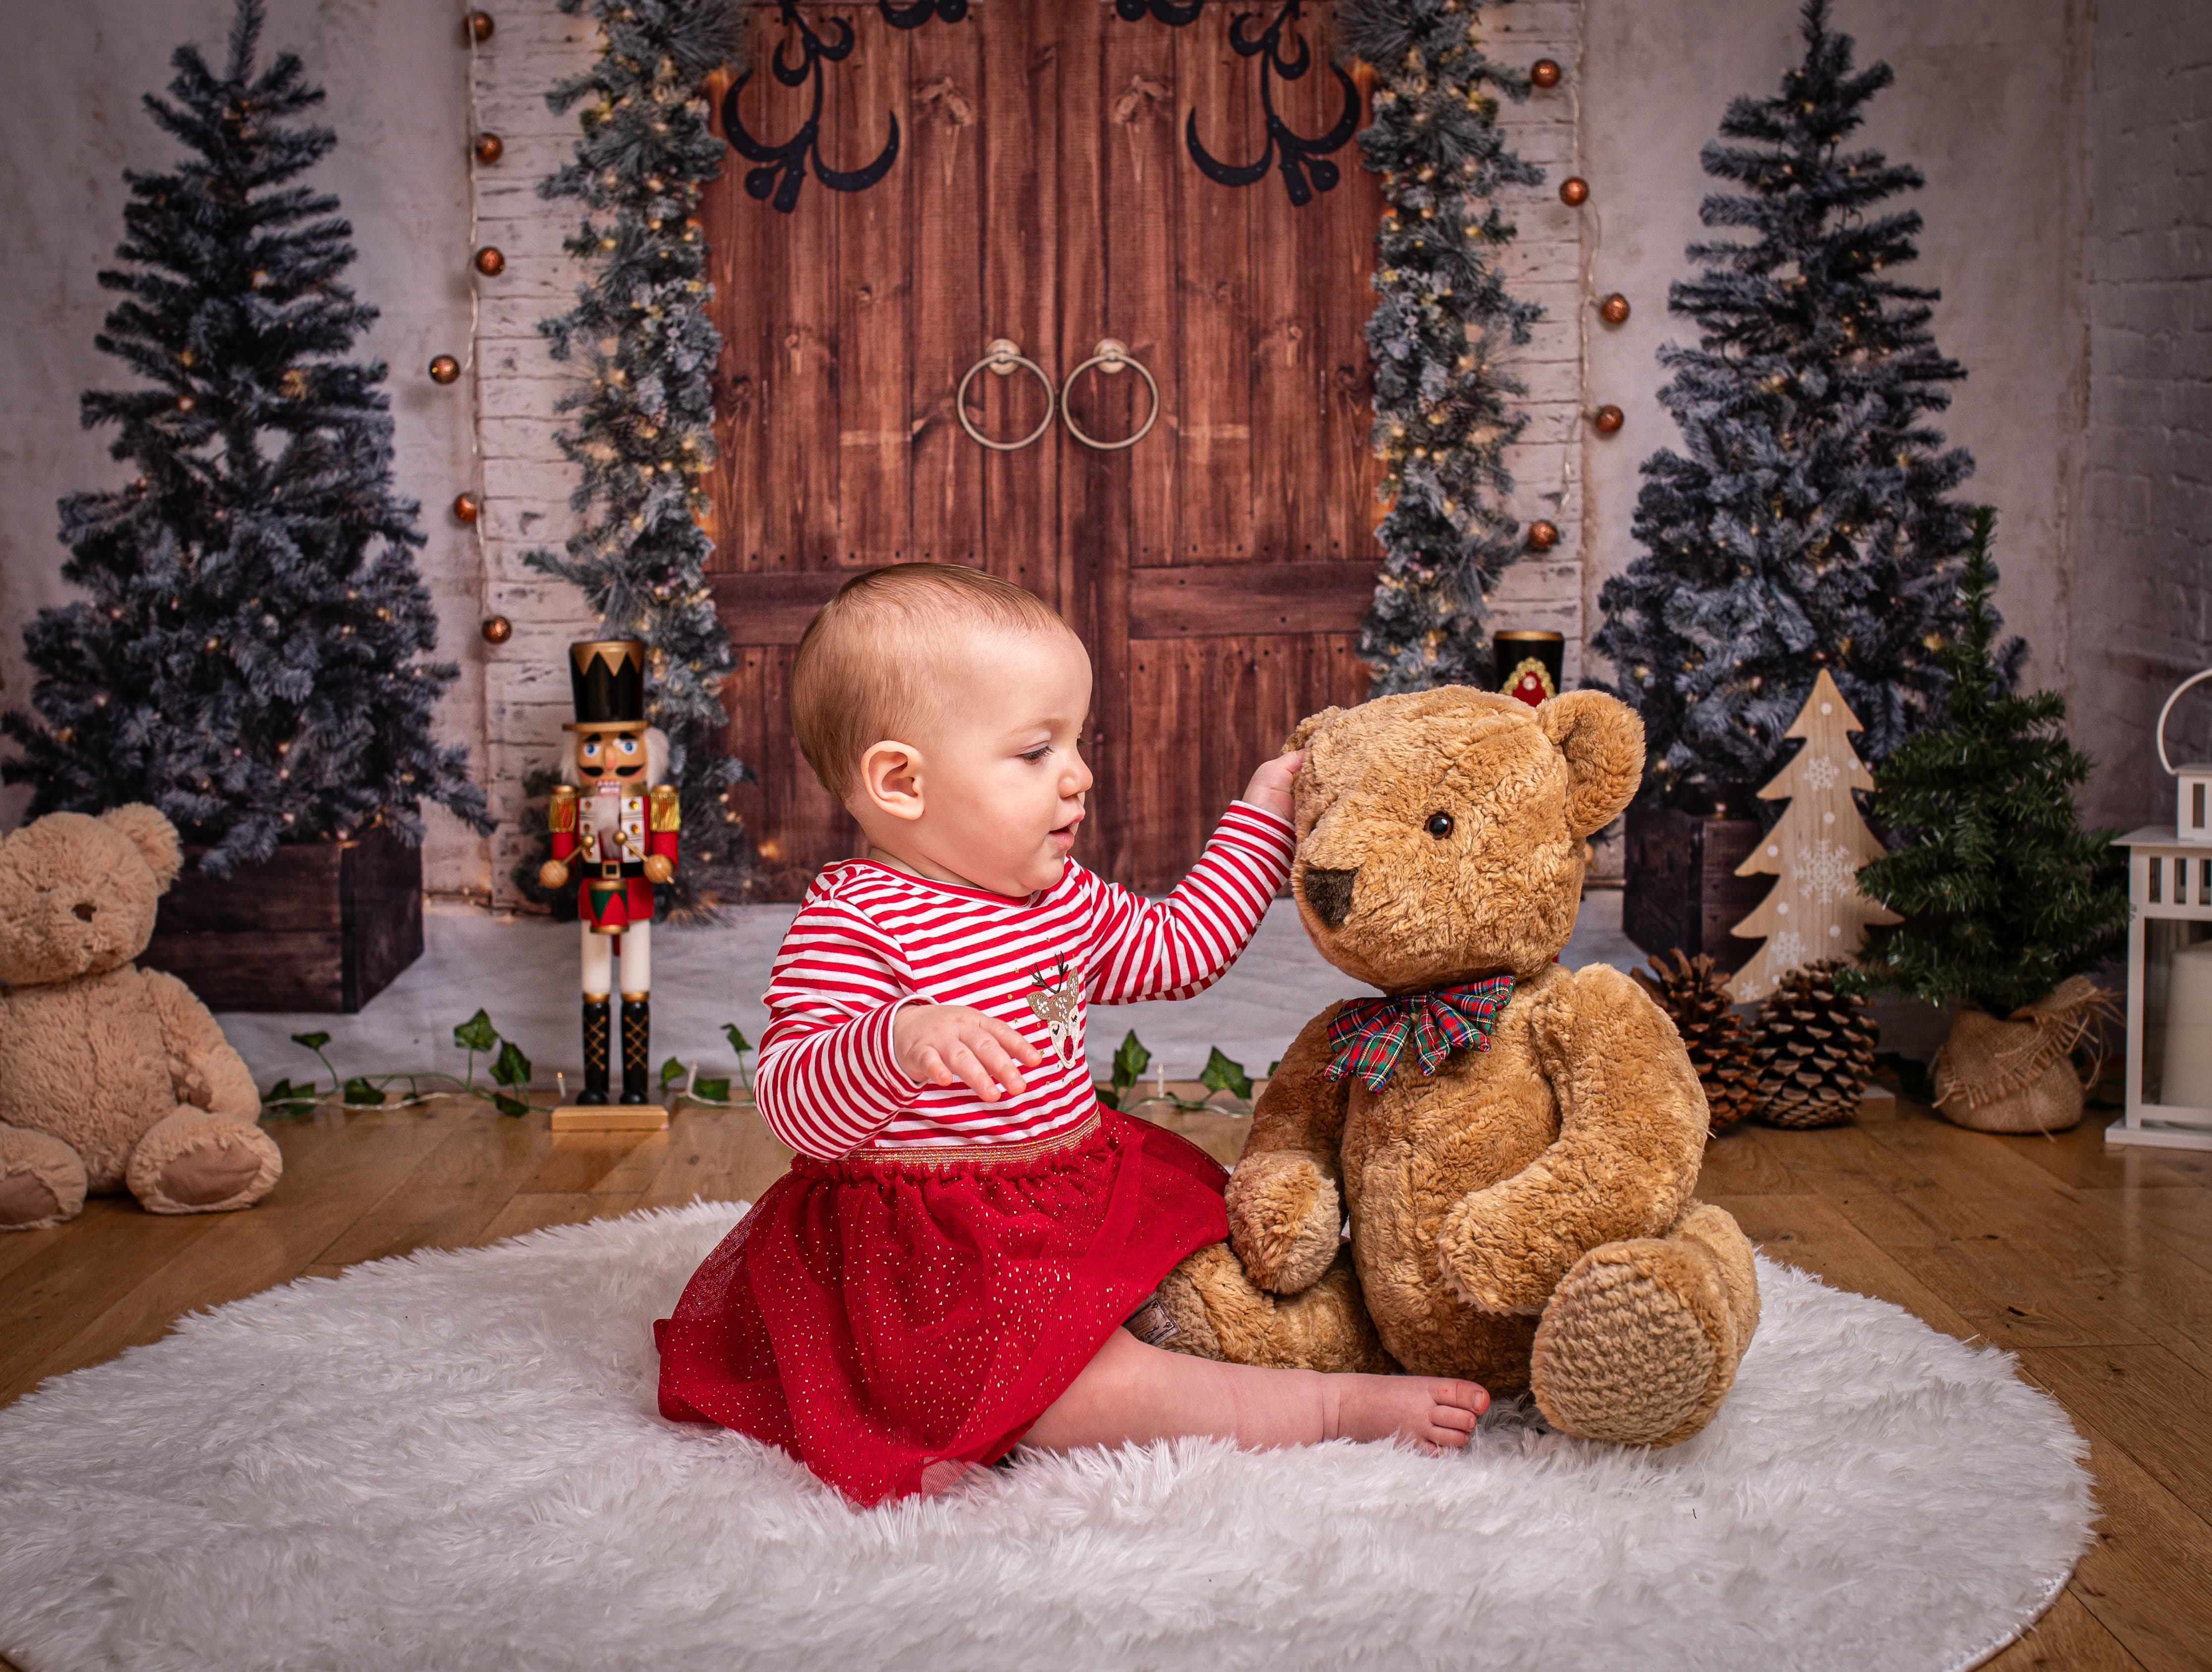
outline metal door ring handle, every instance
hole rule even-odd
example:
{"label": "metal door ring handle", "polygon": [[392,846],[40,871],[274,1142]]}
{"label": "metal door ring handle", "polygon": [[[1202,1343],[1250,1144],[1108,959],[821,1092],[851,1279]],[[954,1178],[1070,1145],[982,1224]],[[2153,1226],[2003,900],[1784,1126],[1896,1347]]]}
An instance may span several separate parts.
{"label": "metal door ring handle", "polygon": [[[1018,451],[1038,441],[1052,425],[1056,390],[1051,380],[1040,366],[1019,354],[1018,345],[1010,339],[998,338],[988,344],[986,356],[969,369],[959,384],[956,397],[956,413],[964,430],[980,445],[995,451]],[[1047,398],[1047,412],[1032,432],[1019,441],[998,441],[984,435],[971,419],[965,405],[965,397],[975,377],[987,368],[1000,377],[1011,375],[1017,368],[1025,368],[1043,384]]]}
{"label": "metal door ring handle", "polygon": [[[1060,390],[1060,417],[1071,435],[1080,442],[1097,450],[1109,451],[1130,447],[1148,434],[1160,415],[1161,399],[1157,382],[1143,364],[1130,355],[1125,344],[1108,337],[1097,344],[1092,356],[1073,368]],[[1143,423],[1130,435],[1120,441],[1106,441],[1091,438],[1079,427],[1070,412],[1067,397],[1076,379],[1095,367],[1104,374],[1117,374],[1125,368],[1133,368],[1143,379],[1150,392],[1151,408]]]}

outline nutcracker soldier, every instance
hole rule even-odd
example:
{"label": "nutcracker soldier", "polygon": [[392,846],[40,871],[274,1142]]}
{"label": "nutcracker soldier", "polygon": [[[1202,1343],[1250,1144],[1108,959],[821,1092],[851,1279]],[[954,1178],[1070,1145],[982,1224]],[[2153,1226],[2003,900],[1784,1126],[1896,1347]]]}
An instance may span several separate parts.
{"label": "nutcracker soldier", "polygon": [[622,1104],[648,1103],[650,942],[655,885],[673,877],[680,824],[678,791],[666,781],[669,740],[644,720],[644,643],[629,640],[578,642],[569,651],[576,720],[563,725],[574,740],[548,809],[552,857],[540,870],[540,882],[550,890],[564,887],[576,871],[580,925],[584,1088],[577,1104],[600,1106],[609,1103],[611,977],[619,970],[621,1001]]}

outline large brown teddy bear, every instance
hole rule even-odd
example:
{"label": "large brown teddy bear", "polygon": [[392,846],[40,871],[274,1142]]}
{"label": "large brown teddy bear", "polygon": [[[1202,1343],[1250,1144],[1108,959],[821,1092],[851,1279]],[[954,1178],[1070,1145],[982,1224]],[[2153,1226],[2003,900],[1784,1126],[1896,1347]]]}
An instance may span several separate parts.
{"label": "large brown teddy bear", "polygon": [[[1692,1200],[1708,1124],[1705,1097],[1674,1024],[1626,976],[1603,965],[1570,973],[1555,961],[1571,934],[1583,883],[1586,837],[1616,817],[1636,790],[1644,758],[1641,721],[1624,704],[1596,692],[1571,692],[1533,708],[1510,696],[1453,688],[1382,698],[1304,721],[1291,742],[1309,751],[1297,781],[1293,892],[1314,945],[1343,972],[1411,1004],[1353,1013],[1333,1045],[1342,1004],[1308,1022],[1267,1086],[1227,1194],[1231,1242],[1192,1255],[1161,1287],[1148,1335],[1177,1349],[1240,1362],[1463,1376],[1500,1393],[1529,1389],[1553,1426],[1587,1438],[1663,1446],[1696,1434],[1722,1403],[1759,1316],[1752,1248],[1729,1214]],[[1426,1037],[1434,1072],[1425,1072],[1415,1031],[1393,1064],[1379,1067],[1351,1025],[1413,1019],[1423,995],[1503,974],[1513,982],[1486,1044],[1474,1045],[1480,1004]]]}
{"label": "large brown teddy bear", "polygon": [[246,1067],[206,1009],[174,976],[134,967],[153,930],[157,900],[181,869],[182,852],[175,829],[153,807],[131,805],[98,817],[51,813],[0,841],[0,1230],[47,1227],[75,1216],[88,1194],[127,1189],[147,1210],[165,1214],[245,1207],[268,1194],[282,1171],[281,1152],[257,1123],[260,1102]]}

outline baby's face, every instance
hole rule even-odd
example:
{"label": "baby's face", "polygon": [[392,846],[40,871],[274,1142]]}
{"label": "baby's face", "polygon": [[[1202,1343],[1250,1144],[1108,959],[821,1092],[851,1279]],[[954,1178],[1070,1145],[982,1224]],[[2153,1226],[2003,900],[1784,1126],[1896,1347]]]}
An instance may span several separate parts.
{"label": "baby's face", "polygon": [[947,689],[941,714],[921,747],[923,813],[896,841],[932,864],[978,886],[1010,897],[1022,897],[1057,883],[1085,813],[1085,797],[1094,779],[1078,751],[1079,733],[1089,710],[1092,681],[1088,656],[1070,634],[986,629],[972,633],[965,648],[945,654]]}

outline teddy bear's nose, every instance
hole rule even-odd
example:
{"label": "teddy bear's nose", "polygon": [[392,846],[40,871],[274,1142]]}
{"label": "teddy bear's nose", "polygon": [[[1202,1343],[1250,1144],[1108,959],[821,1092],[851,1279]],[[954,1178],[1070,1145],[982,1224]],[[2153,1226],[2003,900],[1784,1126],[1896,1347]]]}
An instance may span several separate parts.
{"label": "teddy bear's nose", "polygon": [[1340,925],[1349,912],[1358,868],[1332,869],[1309,866],[1304,872],[1300,886],[1304,899],[1326,926],[1333,929]]}
{"label": "teddy bear's nose", "polygon": [[90,922],[95,915],[96,908],[93,903],[88,901],[79,901],[73,908],[74,914],[81,921]]}

